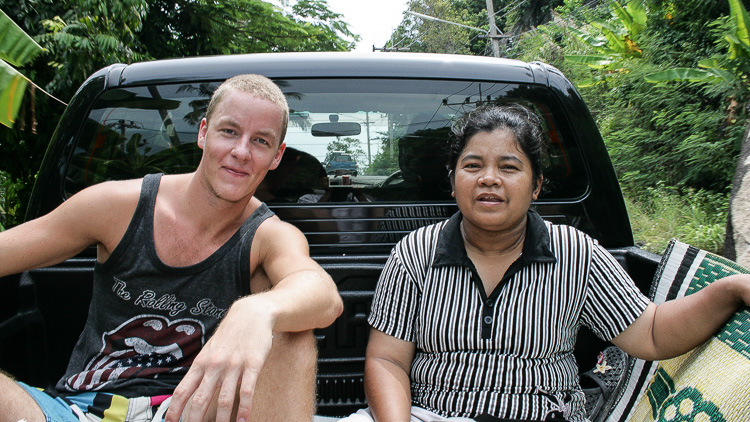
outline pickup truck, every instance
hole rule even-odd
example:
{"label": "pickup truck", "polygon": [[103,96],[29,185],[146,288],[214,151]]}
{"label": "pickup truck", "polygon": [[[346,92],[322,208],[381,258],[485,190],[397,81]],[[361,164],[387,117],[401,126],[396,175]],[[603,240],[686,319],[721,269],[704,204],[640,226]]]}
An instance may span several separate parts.
{"label": "pickup truck", "polygon": [[[448,185],[443,147],[454,118],[481,104],[519,102],[540,114],[551,141],[551,165],[545,175],[549,185],[533,206],[546,220],[571,225],[593,236],[615,256],[646,294],[660,258],[636,247],[616,175],[593,118],[573,85],[557,69],[545,64],[484,57],[399,53],[274,53],[176,59],[108,66],[92,75],[78,90],[60,121],[43,160],[28,209],[27,220],[46,214],[82,188],[107,180],[137,178],[149,173],[177,173],[193,171],[202,155],[196,144],[199,124],[212,91],[226,78],[243,73],[260,73],[274,80],[287,95],[291,113],[286,152],[279,168],[268,175],[256,193],[281,218],[297,226],[308,238],[312,257],[334,278],[345,304],[343,313],[332,326],[316,331],[319,349],[318,414],[343,417],[366,405],[363,386],[364,355],[368,337],[367,317],[377,278],[393,245],[409,231],[447,218],[457,210]],[[63,373],[86,316],[91,294],[95,247],[63,263],[0,279],[0,367],[33,386],[52,386]],[[367,163],[355,174],[327,174],[322,164],[329,152],[340,151],[344,144]],[[593,367],[599,352],[608,346],[588,331],[580,332],[576,354],[581,370]]]}

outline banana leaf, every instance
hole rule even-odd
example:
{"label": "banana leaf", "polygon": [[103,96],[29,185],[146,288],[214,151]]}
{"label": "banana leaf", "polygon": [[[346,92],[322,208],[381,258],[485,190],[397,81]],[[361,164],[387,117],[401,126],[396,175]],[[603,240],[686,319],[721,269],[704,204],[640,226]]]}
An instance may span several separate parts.
{"label": "banana leaf", "polygon": [[676,81],[701,82],[707,82],[712,80],[718,76],[715,73],[708,70],[705,70],[693,68],[674,68],[659,72],[658,72],[645,76],[645,81],[653,83]]}
{"label": "banana leaf", "polygon": [[747,25],[750,25],[750,17],[741,0],[729,0],[730,14],[735,24],[736,31],[735,35],[740,42],[746,46],[750,47],[750,30]]}
{"label": "banana leaf", "polygon": [[593,67],[602,67],[611,64],[613,61],[612,56],[608,55],[566,55],[564,59],[576,63],[584,64]]}
{"label": "banana leaf", "polygon": [[0,123],[8,127],[12,128],[17,114],[20,108],[24,93],[28,83],[27,79],[4,61],[0,60]]}
{"label": "banana leaf", "polygon": [[0,10],[0,123],[8,127],[12,127],[21,104],[28,80],[8,63],[17,66],[23,66],[44,50],[4,13]]}
{"label": "banana leaf", "polygon": [[35,57],[44,50],[12,20],[5,13],[0,10],[0,59],[5,61],[20,68],[35,58]]}

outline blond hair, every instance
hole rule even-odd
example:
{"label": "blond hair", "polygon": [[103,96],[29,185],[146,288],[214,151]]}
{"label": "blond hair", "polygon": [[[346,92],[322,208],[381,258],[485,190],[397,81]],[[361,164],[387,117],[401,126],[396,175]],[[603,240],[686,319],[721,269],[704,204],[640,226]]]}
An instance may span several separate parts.
{"label": "blond hair", "polygon": [[280,142],[283,142],[286,134],[289,118],[289,108],[285,96],[278,86],[271,80],[262,75],[254,74],[245,74],[232,77],[223,82],[216,90],[212,96],[207,108],[205,117],[208,123],[216,107],[223,99],[227,92],[233,92],[237,91],[251,94],[259,98],[270,101],[279,106],[282,112],[282,129]]}

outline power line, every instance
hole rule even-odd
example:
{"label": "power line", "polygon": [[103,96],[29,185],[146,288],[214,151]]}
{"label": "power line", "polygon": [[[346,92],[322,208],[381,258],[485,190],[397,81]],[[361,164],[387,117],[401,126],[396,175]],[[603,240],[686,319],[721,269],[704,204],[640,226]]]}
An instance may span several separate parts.
{"label": "power line", "polygon": [[[591,0],[580,7],[580,12],[574,11],[571,16],[558,22],[550,21],[544,25],[551,29],[560,28],[563,23],[570,22],[572,18],[581,18],[586,11],[593,10],[594,15],[601,11],[594,19],[601,18],[612,12],[611,5],[618,0],[607,0],[598,7],[591,7],[601,0]],[[455,25],[480,32],[470,37],[469,44],[481,37],[487,37],[490,31],[484,29],[445,20],[407,10],[405,13],[409,14],[425,19],[432,20]],[[515,0],[514,2],[507,4],[499,11],[493,13],[493,17],[501,19],[505,18],[512,12],[524,4],[527,0]],[[406,47],[397,48],[400,44],[411,37],[406,33],[399,41],[388,48],[384,47],[380,49],[373,47],[373,51],[378,50],[405,50],[420,41],[416,38]],[[492,43],[487,43],[483,55],[488,56],[492,56],[493,51],[489,51]],[[545,44],[545,40],[540,40],[530,45],[531,48],[538,48]],[[517,39],[524,35],[536,32],[538,28],[534,28],[518,35]],[[624,7],[634,0],[626,0],[619,6]],[[586,19],[582,19],[583,25],[592,23]],[[489,24],[489,12],[487,16],[488,17],[481,19]],[[501,12],[503,14],[498,17]]]}

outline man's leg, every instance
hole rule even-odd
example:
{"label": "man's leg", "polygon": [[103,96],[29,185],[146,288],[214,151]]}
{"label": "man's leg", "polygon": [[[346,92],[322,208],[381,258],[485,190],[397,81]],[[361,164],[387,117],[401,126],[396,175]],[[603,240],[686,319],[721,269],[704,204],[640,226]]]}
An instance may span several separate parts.
{"label": "man's leg", "polygon": [[[303,422],[312,420],[316,407],[316,387],[317,345],[312,331],[297,333],[274,333],[271,351],[258,377],[252,405],[250,422],[281,422],[296,421]],[[215,418],[218,395],[217,391],[206,413],[204,422],[212,422]],[[182,418],[190,418],[190,402],[182,413]],[[238,403],[236,402],[230,419],[235,421]]]}
{"label": "man's leg", "polygon": [[253,402],[251,421],[311,421],[316,408],[316,393],[317,346],[312,331],[298,333],[275,333],[271,352],[260,374]]}
{"label": "man's leg", "polygon": [[45,422],[46,419],[42,411],[34,399],[20,386],[11,378],[1,371],[0,372],[0,422],[16,422],[23,419],[29,422]]}

